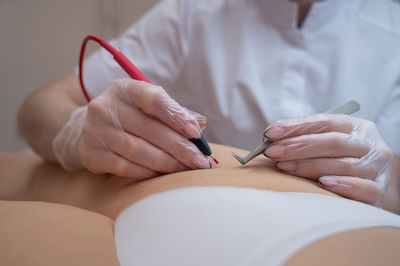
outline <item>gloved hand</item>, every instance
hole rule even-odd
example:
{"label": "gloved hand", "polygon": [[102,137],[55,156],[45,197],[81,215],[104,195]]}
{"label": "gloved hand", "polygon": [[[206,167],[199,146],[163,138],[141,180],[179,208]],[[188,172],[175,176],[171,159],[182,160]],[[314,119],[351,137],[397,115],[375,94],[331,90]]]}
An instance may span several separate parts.
{"label": "gloved hand", "polygon": [[265,137],[274,143],[265,151],[265,155],[276,162],[276,167],[289,174],[316,180],[324,188],[345,197],[371,204],[378,205],[381,198],[386,190],[390,175],[390,168],[393,155],[390,149],[383,141],[375,125],[370,121],[345,115],[320,114],[310,116],[278,121],[269,126],[264,133]]}
{"label": "gloved hand", "polygon": [[182,107],[175,101],[160,87],[143,82],[130,79],[120,79],[112,82],[108,89],[90,102],[87,106],[81,107],[74,111],[65,125],[55,138],[53,142],[53,150],[58,160],[66,170],[76,170],[85,168],[94,173],[109,173],[124,177],[140,179],[153,177],[163,173],[171,173],[191,169],[210,168],[210,162],[188,138],[200,138],[200,129],[206,126],[206,118]]}

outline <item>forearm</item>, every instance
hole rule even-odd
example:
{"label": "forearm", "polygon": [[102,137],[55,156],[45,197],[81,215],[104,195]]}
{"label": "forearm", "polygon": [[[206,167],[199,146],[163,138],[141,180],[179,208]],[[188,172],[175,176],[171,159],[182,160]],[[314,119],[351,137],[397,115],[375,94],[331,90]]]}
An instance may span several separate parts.
{"label": "forearm", "polygon": [[71,74],[49,86],[40,89],[31,94],[21,107],[18,116],[18,124],[20,133],[27,141],[33,150],[48,160],[55,161],[56,159],[52,149],[52,143],[54,138],[68,119],[71,113],[77,108],[85,103],[83,96],[79,96],[79,83],[74,75]]}

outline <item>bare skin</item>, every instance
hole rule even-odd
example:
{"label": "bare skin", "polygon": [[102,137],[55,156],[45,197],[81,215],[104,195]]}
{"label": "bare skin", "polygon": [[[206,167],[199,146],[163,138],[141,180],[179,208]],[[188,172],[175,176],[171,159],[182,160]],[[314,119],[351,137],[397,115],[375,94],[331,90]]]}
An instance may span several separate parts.
{"label": "bare skin", "polygon": [[294,2],[298,4],[298,14],[297,19],[298,17],[297,26],[299,28],[301,28],[310,10],[313,3],[321,1],[322,0],[291,0],[289,1]]}
{"label": "bare skin", "polygon": [[[72,72],[71,74],[53,84],[38,90],[31,95],[22,106],[19,113],[18,119],[21,135],[25,138],[35,151],[49,161],[57,161],[52,148],[53,139],[65,124],[73,111],[80,107],[85,105],[86,101],[80,90],[79,82]],[[391,174],[391,180],[388,195],[385,200],[385,206],[394,211],[399,211],[399,191],[400,167],[398,167],[400,160],[400,156],[395,156]],[[298,26],[301,27],[314,1],[312,0],[299,0],[294,2],[299,3]],[[151,177],[157,175],[157,171],[150,169],[139,177],[141,178]],[[126,173],[120,169],[110,169],[96,173],[112,173],[116,174],[121,173]],[[176,165],[185,161],[178,158],[173,158],[177,160]],[[135,178],[135,175],[130,174],[129,177]],[[102,161],[97,164],[103,165]],[[184,167],[177,167],[178,170]],[[167,152],[164,156],[169,156]],[[121,165],[117,163],[111,165]]]}
{"label": "bare skin", "polygon": [[37,90],[26,99],[19,111],[18,118],[18,123],[20,134],[27,140],[29,144],[36,152],[49,161],[56,161],[52,146],[52,141],[56,135],[67,121],[73,111],[79,107],[85,105],[86,101],[80,90],[79,82],[73,73],[72,73],[50,85]]}
{"label": "bare skin", "polygon": [[[177,173],[139,182],[106,175],[94,175],[86,171],[75,173],[68,173],[55,164],[50,164],[33,155],[0,154],[0,211],[3,215],[0,224],[2,255],[1,259],[4,265],[43,265],[43,257],[51,265],[119,265],[115,250],[113,235],[114,220],[122,210],[147,196],[168,190],[193,186],[217,187],[222,186],[252,188],[277,191],[300,192],[337,196],[317,186],[316,182],[280,173],[274,169],[272,161],[262,156],[257,157],[246,166],[242,166],[230,156],[230,151],[245,153],[245,151],[217,145],[212,145],[215,155],[223,161],[221,165],[209,170],[192,171]],[[305,246],[285,263],[285,265],[333,265],[398,265],[399,257],[397,250],[390,247],[400,246],[400,229],[393,227],[376,227],[347,231],[329,236]],[[14,256],[19,252],[25,256]]]}

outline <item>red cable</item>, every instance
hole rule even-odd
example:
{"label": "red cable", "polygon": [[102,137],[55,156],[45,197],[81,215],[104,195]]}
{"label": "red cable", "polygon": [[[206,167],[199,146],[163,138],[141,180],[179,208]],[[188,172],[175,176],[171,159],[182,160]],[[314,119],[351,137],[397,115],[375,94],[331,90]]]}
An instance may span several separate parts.
{"label": "red cable", "polygon": [[110,44],[106,41],[99,38],[95,36],[89,35],[84,40],[82,44],[80,53],[79,62],[79,79],[81,86],[82,91],[87,101],[90,102],[90,97],[88,93],[84,84],[83,77],[83,63],[84,55],[87,44],[89,40],[95,41],[108,51],[111,55],[112,54],[115,60],[125,71],[130,77],[136,80],[145,81],[151,83],[139,70],[124,54],[116,49]]}

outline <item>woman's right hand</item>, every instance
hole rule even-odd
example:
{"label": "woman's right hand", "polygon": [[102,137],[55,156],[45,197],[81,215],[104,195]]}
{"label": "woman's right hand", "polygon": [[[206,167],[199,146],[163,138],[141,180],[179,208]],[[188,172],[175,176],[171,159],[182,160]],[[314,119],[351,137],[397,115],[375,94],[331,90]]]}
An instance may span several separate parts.
{"label": "woman's right hand", "polygon": [[193,169],[199,169],[210,168],[210,162],[188,138],[200,138],[200,129],[207,123],[206,118],[182,107],[174,100],[160,87],[141,81],[137,81],[130,79],[119,79],[112,82],[108,89],[85,106],[78,109],[72,114],[69,120],[55,138],[53,142],[53,150],[59,162],[68,170],[74,170],[85,168],[94,173],[109,173],[124,177],[139,179],[154,177],[162,173],[170,173]]}

